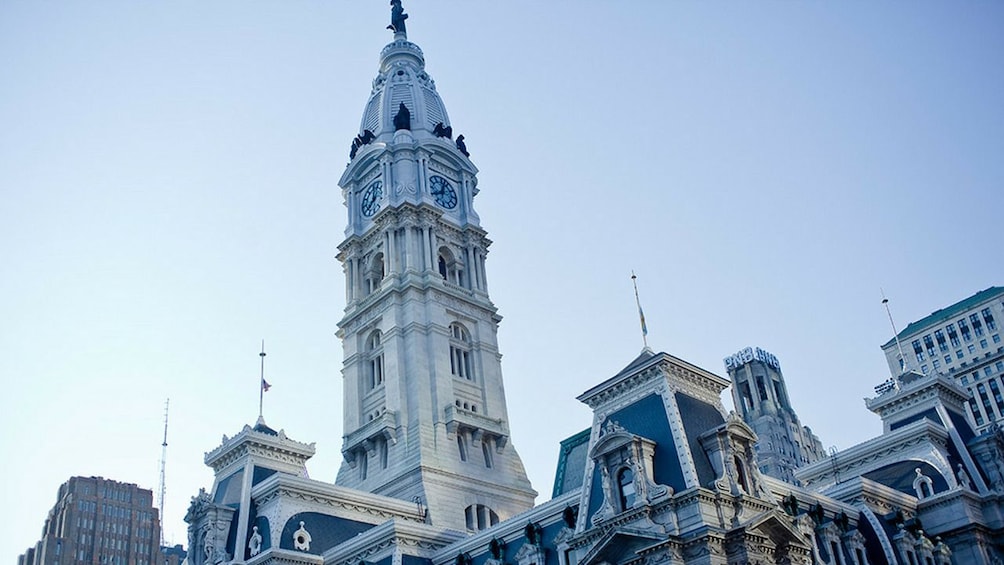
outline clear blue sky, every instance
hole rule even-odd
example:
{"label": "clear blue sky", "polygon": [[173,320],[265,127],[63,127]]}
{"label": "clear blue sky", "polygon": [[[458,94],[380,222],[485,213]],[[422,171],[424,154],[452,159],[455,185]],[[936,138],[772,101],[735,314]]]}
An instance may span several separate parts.
{"label": "clear blue sky", "polygon": [[[1004,5],[999,2],[455,2],[406,2],[410,38],[421,46],[457,133],[463,133],[481,174],[476,205],[494,243],[488,262],[489,289],[504,318],[500,334],[513,440],[543,501],[549,496],[559,440],[588,427],[591,413],[573,397],[625,366],[642,349],[629,273],[636,270],[652,345],[723,375],[722,358],[750,344],[779,357],[796,410],[827,446],[848,447],[880,432],[880,423],[861,402],[889,374],[878,346],[892,336],[878,294],[884,286],[900,326],[1003,280],[1000,219],[1004,195]],[[19,511],[0,531],[0,560],[9,563],[37,539],[59,484],[72,475],[101,475],[157,489],[164,400],[171,397],[166,531],[174,542],[187,543],[182,517],[192,495],[212,482],[201,456],[257,417],[258,341],[268,349],[266,419],[298,440],[318,442],[311,477],[334,480],[341,442],[341,346],[334,334],[345,301],[341,267],[334,258],[346,217],[337,185],[389,32],[386,1],[128,1],[48,2],[9,0],[0,3],[0,425],[0,505]]]}

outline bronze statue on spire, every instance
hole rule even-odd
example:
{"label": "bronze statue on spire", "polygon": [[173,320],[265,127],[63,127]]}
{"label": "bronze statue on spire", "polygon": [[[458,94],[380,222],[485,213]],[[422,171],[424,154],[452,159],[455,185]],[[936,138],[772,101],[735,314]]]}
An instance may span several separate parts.
{"label": "bronze statue on spire", "polygon": [[399,33],[406,34],[405,20],[409,17],[404,11],[400,0],[390,0],[391,10],[391,24],[386,28],[393,31],[395,34]]}

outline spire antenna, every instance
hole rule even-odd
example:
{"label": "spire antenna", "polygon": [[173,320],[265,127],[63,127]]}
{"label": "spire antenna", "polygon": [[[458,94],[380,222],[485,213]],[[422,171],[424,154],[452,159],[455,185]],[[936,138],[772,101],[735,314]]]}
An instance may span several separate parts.
{"label": "spire antenna", "polygon": [[259,354],[261,361],[260,383],[259,406],[259,420],[263,420],[263,394],[271,387],[264,378],[264,365],[266,354],[264,348],[264,341],[262,338],[261,351]]}
{"label": "spire antenna", "polygon": [[158,504],[158,508],[160,515],[160,545],[165,546],[164,526],[165,522],[164,509],[164,503],[166,491],[166,465],[168,422],[169,398],[165,400],[164,421],[164,429],[162,445],[162,451],[160,463],[159,483]]}
{"label": "spire antenna", "polygon": [[884,291],[880,286],[880,292],[882,296],[882,303],[885,308],[889,320],[894,334],[894,338],[900,358],[902,362],[902,373],[906,373],[909,368],[908,360],[904,354],[902,348],[899,338],[897,329],[895,324],[888,304],[889,302],[888,298],[884,295]]}
{"label": "spire antenna", "polygon": [[647,334],[648,332],[643,311],[640,302],[639,294],[636,280],[637,278],[633,270],[632,271],[631,280],[632,280],[640,322],[641,330],[643,341],[643,350],[649,350],[649,347],[647,343]]}

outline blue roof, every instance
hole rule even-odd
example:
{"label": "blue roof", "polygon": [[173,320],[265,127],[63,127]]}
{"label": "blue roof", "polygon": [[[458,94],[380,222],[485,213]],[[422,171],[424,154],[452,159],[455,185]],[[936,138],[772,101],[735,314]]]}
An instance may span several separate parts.
{"label": "blue roof", "polygon": [[588,428],[560,442],[561,447],[558,462],[551,498],[555,498],[567,492],[581,488],[584,475],[591,432],[591,428]]}

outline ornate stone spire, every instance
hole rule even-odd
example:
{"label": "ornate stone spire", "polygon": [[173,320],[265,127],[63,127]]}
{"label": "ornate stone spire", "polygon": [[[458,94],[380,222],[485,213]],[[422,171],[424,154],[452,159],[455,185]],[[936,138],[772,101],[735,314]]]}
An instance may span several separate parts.
{"label": "ornate stone spire", "polygon": [[497,339],[499,316],[488,295],[485,259],[490,243],[472,204],[477,191],[477,173],[460,135],[454,140],[452,126],[419,47],[406,38],[401,0],[391,1],[394,38],[381,52],[379,71],[366,104],[359,130],[350,147],[350,161],[340,179],[349,222],[338,255],[346,275],[347,304],[344,318],[338,323],[343,346],[344,439],[337,485],[420,503],[430,524],[455,530],[479,530],[532,508],[536,494],[511,441]]}

